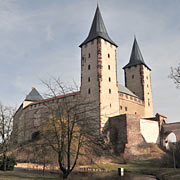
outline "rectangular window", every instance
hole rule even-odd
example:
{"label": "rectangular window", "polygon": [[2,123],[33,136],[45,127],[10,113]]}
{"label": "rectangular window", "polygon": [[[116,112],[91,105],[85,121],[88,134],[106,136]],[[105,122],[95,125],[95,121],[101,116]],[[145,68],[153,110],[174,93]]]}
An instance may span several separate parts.
{"label": "rectangular window", "polygon": [[125,111],[129,110],[127,109],[129,108],[125,107]]}

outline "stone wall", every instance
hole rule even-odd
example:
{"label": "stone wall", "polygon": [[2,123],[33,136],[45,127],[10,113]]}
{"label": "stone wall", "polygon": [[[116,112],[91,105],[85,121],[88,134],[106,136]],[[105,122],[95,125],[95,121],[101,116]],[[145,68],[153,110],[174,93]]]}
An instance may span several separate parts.
{"label": "stone wall", "polygon": [[140,127],[140,118],[138,115],[124,114],[125,115],[114,116],[116,117],[109,118],[109,132],[110,130],[109,137],[110,141],[112,144],[113,149],[116,154],[122,153],[125,152],[131,153],[132,149],[135,150],[132,147],[140,145],[142,143],[144,143],[144,140],[141,134]]}
{"label": "stone wall", "polygon": [[141,116],[139,117],[144,117],[144,102],[138,98],[136,97],[131,96],[123,93],[119,93],[119,97],[120,109],[120,114],[133,114]]}

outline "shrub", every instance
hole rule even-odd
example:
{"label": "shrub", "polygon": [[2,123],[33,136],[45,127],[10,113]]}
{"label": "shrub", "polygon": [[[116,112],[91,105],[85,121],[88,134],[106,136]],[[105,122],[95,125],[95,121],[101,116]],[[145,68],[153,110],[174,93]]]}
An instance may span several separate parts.
{"label": "shrub", "polygon": [[[6,162],[6,170],[13,170],[15,165],[16,165],[16,162],[14,157],[12,156],[7,156],[6,159],[7,157]],[[3,160],[3,156],[0,156],[0,170],[4,170],[4,166],[3,163],[4,165]]]}

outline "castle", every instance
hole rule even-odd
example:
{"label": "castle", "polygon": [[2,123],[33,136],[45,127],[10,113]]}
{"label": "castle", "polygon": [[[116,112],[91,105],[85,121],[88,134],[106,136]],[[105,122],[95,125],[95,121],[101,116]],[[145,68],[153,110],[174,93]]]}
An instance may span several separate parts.
{"label": "castle", "polygon": [[[96,117],[100,132],[104,132],[108,134],[110,141],[115,141],[116,147],[122,151],[130,145],[139,143],[143,141],[150,143],[164,144],[165,142],[161,135],[162,124],[167,123],[167,117],[157,113],[155,117],[153,111],[153,103],[151,81],[151,70],[144,60],[135,37],[129,62],[123,67],[125,79],[125,86],[118,84],[117,77],[117,65],[116,52],[117,44],[112,40],[108,34],[98,5],[95,14],[88,37],[80,44],[81,52],[81,82],[80,91],[60,96],[57,98],[70,98],[73,96],[78,96],[85,97],[86,99],[95,101],[98,108],[96,113]],[[22,129],[24,130],[17,135],[16,142],[21,143],[31,139],[36,127],[40,124],[45,112],[43,105],[44,102],[50,101],[50,99],[44,99],[34,87],[17,111],[14,117],[14,129]]]}

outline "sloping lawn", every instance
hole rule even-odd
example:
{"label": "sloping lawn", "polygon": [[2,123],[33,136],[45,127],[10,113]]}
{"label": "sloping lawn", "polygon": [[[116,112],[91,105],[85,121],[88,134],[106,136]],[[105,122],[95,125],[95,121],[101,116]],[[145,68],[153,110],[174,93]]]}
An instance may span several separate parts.
{"label": "sloping lawn", "polygon": [[58,178],[58,176],[56,175],[45,175],[43,178],[43,175],[39,173],[40,174],[26,171],[22,172],[24,171],[18,171],[14,170],[16,171],[0,171],[0,180],[57,180]]}

